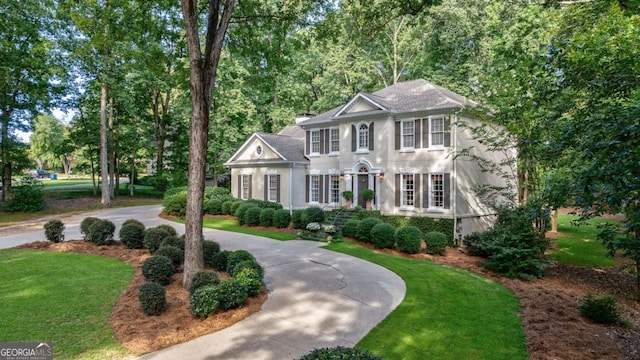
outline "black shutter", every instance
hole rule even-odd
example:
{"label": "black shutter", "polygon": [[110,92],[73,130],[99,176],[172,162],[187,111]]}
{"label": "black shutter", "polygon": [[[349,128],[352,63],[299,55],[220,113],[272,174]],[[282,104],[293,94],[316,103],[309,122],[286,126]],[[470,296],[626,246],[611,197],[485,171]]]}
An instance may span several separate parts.
{"label": "black shutter", "polygon": [[249,188],[249,192],[248,197],[250,199],[252,199],[252,175],[248,175]]}
{"label": "black shutter", "polygon": [[395,174],[395,206],[400,208],[401,204],[401,197],[400,199],[401,193],[401,175],[399,174]]}
{"label": "black shutter", "polygon": [[356,127],[355,125],[351,125],[351,146],[352,152],[355,152],[357,149],[357,132]]}
{"label": "black shutter", "polygon": [[279,204],[280,200],[280,175],[276,175],[276,181],[277,195],[276,199]]}
{"label": "black shutter", "polygon": [[428,148],[430,143],[429,140],[429,118],[424,118],[426,119],[422,119],[423,123],[422,130],[422,147],[424,148]]}
{"label": "black shutter", "polygon": [[310,131],[306,131],[306,137],[305,154],[307,154],[307,156],[310,152],[310,140],[311,134],[310,136]]}
{"label": "black shutter", "polygon": [[329,203],[330,201],[330,186],[331,182],[330,179],[330,175],[325,175],[325,183],[324,181],[325,188],[325,192],[324,203]]}
{"label": "black shutter", "polygon": [[416,119],[414,125],[414,146],[416,149],[421,148],[421,119]]}
{"label": "black shutter", "polygon": [[308,203],[309,203],[310,184],[310,176],[308,175],[306,175],[305,186],[305,202]]}
{"label": "black shutter", "polygon": [[443,185],[444,190],[443,192],[444,202],[443,207],[444,205],[444,209],[449,209],[451,200],[450,197],[451,189],[450,173],[446,173],[444,174]]}
{"label": "black shutter", "polygon": [[323,176],[319,176],[319,191],[318,202],[321,203],[322,203],[324,194],[324,178]]}
{"label": "black shutter", "polygon": [[372,151],[374,150],[374,124],[372,121],[369,126],[369,150]]}
{"label": "black shutter", "polygon": [[415,174],[414,177],[414,205],[416,208],[420,208],[420,187],[420,174]]}
{"label": "black shutter", "polygon": [[430,180],[429,174],[423,174],[423,208],[428,208],[429,206],[429,178]]}
{"label": "black shutter", "polygon": [[324,145],[325,152],[324,152],[325,154],[329,153],[331,149],[330,146],[330,137],[331,139],[330,133],[330,129],[325,129],[325,137],[324,141],[325,147]]}
{"label": "black shutter", "polygon": [[269,175],[264,175],[264,196],[263,200],[266,201],[270,200],[269,199],[268,197],[269,189]]}
{"label": "black shutter", "polygon": [[238,187],[237,198],[240,199],[242,198],[242,175],[238,175],[237,177],[238,181]]}
{"label": "black shutter", "polygon": [[450,129],[451,123],[450,116],[446,116],[448,117],[445,117],[443,122],[444,124],[444,146],[447,147],[451,146],[451,134]]}
{"label": "black shutter", "polygon": [[320,150],[320,154],[325,154],[325,141],[324,143],[325,137],[325,131],[326,130],[323,129],[319,130]]}
{"label": "black shutter", "polygon": [[395,124],[395,150],[399,150],[401,147],[401,123],[398,121],[396,121]]}

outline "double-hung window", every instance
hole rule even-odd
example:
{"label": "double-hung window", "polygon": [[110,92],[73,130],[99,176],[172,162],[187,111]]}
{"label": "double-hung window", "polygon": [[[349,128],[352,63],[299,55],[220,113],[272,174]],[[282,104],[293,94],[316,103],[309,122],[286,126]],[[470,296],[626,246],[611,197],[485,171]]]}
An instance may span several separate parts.
{"label": "double-hung window", "polygon": [[330,178],[330,202],[332,203],[336,203],[336,204],[340,202],[340,183],[339,176],[333,174]]}
{"label": "double-hung window", "polygon": [[362,124],[358,126],[358,150],[369,150],[369,126],[366,124]]}
{"label": "double-hung window", "polygon": [[401,149],[413,149],[415,146],[415,120],[407,120],[401,122]]}
{"label": "double-hung window", "polygon": [[433,117],[429,119],[430,127],[430,146],[435,147],[443,147],[444,145],[445,128],[444,127],[445,124],[444,117]]}
{"label": "double-hung window", "polygon": [[401,174],[401,201],[400,205],[403,207],[413,207],[414,203],[415,193],[414,194],[415,186],[414,182],[415,178],[415,174]]}
{"label": "double-hung window", "polygon": [[267,195],[267,200],[271,202],[277,202],[278,200],[278,175],[273,174],[269,174],[271,175],[268,175],[267,183],[268,189]]}
{"label": "double-hung window", "polygon": [[333,153],[338,153],[339,151],[339,128],[331,128],[329,129],[330,133],[330,152]]}
{"label": "double-hung window", "polygon": [[242,175],[241,178],[241,199],[245,200],[249,200],[250,186],[250,175]]}
{"label": "double-hung window", "polygon": [[310,178],[310,198],[309,196],[310,202],[320,203],[320,175],[311,175]]}
{"label": "double-hung window", "polygon": [[444,209],[444,174],[440,173],[431,173],[429,179],[429,209]]}
{"label": "double-hung window", "polygon": [[315,154],[319,154],[320,152],[320,130],[312,130],[310,131],[311,141],[310,139],[311,146],[310,153]]}

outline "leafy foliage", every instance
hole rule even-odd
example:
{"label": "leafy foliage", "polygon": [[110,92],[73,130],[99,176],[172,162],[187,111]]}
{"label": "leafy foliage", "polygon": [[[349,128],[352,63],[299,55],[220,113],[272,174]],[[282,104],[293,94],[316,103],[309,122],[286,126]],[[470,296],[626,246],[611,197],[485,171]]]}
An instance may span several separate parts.
{"label": "leafy foliage", "polygon": [[213,264],[215,256],[220,252],[220,246],[218,242],[212,241],[206,240],[208,241],[203,241],[203,255],[205,264],[210,265],[208,264]]}
{"label": "leafy foliage", "polygon": [[81,233],[83,236],[84,240],[89,241],[90,241],[90,237],[91,235],[90,231],[91,225],[95,222],[100,220],[99,218],[93,217],[86,217],[81,221],[80,225]]}
{"label": "leafy foliage", "polygon": [[303,223],[303,216],[304,210],[293,210],[292,214],[291,215],[291,221],[294,229],[306,229],[306,224]]}
{"label": "leafy foliage", "polygon": [[244,223],[249,226],[258,226],[260,223],[260,217],[262,209],[258,207],[254,207],[247,209],[247,210],[244,216]]}
{"label": "leafy foliage", "polygon": [[195,291],[197,289],[204,286],[213,286],[219,284],[220,280],[216,273],[208,271],[199,271],[193,276],[189,291],[192,295]]}
{"label": "leafy foliage", "polygon": [[64,240],[64,231],[65,227],[63,223],[59,220],[51,220],[44,224],[45,236],[48,240],[52,242],[57,243]]}
{"label": "leafy foliage", "polygon": [[375,246],[377,248],[390,248],[394,246],[395,240],[395,235],[396,229],[392,225],[384,223],[379,223],[372,228],[370,232],[371,241]]}
{"label": "leafy foliage", "polygon": [[184,251],[179,248],[175,246],[169,245],[161,245],[158,249],[153,255],[160,256],[164,256],[170,259],[173,264],[175,270],[180,267],[184,261]]}
{"label": "leafy foliage", "polygon": [[358,231],[358,227],[360,222],[360,220],[353,219],[349,219],[343,226],[341,230],[342,230],[343,235],[349,237],[353,238],[357,238]]}
{"label": "leafy foliage", "polygon": [[244,269],[247,268],[254,269],[260,278],[261,281],[264,275],[264,270],[256,261],[252,260],[243,260],[235,265],[232,270],[228,273],[228,275],[234,277]]}
{"label": "leafy foliage", "polygon": [[218,293],[216,286],[209,285],[197,287],[191,294],[189,303],[191,313],[196,316],[201,318],[205,318],[211,315],[219,308]]}
{"label": "leafy foliage", "polygon": [[398,249],[399,250],[406,253],[413,254],[418,253],[420,249],[422,234],[419,228],[409,225],[408,226],[404,226],[396,230],[395,236]]}
{"label": "leafy foliage", "polygon": [[239,225],[244,225],[245,223],[245,214],[249,208],[258,208],[255,204],[247,202],[245,202],[238,207],[234,213]]}
{"label": "leafy foliage", "polygon": [[158,227],[153,227],[155,228],[150,228],[145,230],[145,234],[143,242],[146,249],[153,253],[160,247],[165,238],[171,236],[166,230]]}
{"label": "leafy foliage", "polygon": [[89,228],[89,241],[97,245],[104,245],[110,243],[113,239],[114,233],[116,228],[113,222],[109,220],[103,219],[98,219],[91,224]]}
{"label": "leafy foliage", "polygon": [[163,212],[169,215],[176,216],[182,218],[184,217],[186,212],[187,196],[186,192],[179,192],[179,193],[167,196],[164,197],[162,205],[163,205]]}
{"label": "leafy foliage", "polygon": [[309,207],[305,209],[304,208],[302,216],[302,220],[301,226],[302,224],[304,229],[310,223],[314,222],[322,224],[326,219],[323,209],[316,207]]}
{"label": "leafy foliage", "polygon": [[227,279],[222,281],[215,287],[215,296],[221,309],[226,310],[243,306],[248,297],[248,289],[242,282],[236,279]]}
{"label": "leafy foliage", "polygon": [[270,227],[273,225],[274,219],[274,215],[276,210],[271,208],[266,208],[261,210],[259,217],[259,222],[260,226],[266,227]]}
{"label": "leafy foliage", "polygon": [[235,266],[241,262],[248,260],[255,262],[257,262],[251,253],[245,250],[237,250],[230,253],[229,254],[227,259],[226,270],[227,273],[230,274],[232,273]]}
{"label": "leafy foliage", "polygon": [[131,224],[138,225],[140,228],[141,226],[143,230],[145,229],[145,225],[140,221],[136,219],[128,219],[124,221],[121,226],[123,227]]}
{"label": "leafy foliage", "polygon": [[142,272],[146,280],[151,282],[155,282],[161,285],[167,285],[170,283],[170,279],[174,272],[174,267],[173,263],[171,259],[165,256],[158,256],[154,255],[146,259],[143,264],[142,268]]}
{"label": "leafy foliage", "polygon": [[339,346],[332,348],[319,348],[315,349],[298,359],[301,360],[346,360],[350,359],[365,360],[379,360],[383,359],[367,351],[356,348],[348,348]]}
{"label": "leafy foliage", "polygon": [[225,215],[231,215],[232,213],[231,211],[232,205],[234,202],[234,200],[227,200],[222,203],[222,214]]}
{"label": "leafy foliage", "polygon": [[227,268],[228,258],[231,253],[231,251],[225,250],[219,252],[212,258],[211,263],[212,268],[218,271],[226,271]]}
{"label": "leafy foliage", "polygon": [[12,187],[11,191],[12,197],[4,202],[3,210],[7,212],[37,212],[45,209],[46,204],[44,200],[44,193],[41,182],[31,177],[24,177],[19,186]]}
{"label": "leafy foliage", "polygon": [[447,240],[446,236],[442,233],[438,232],[427,232],[424,237],[427,249],[426,250],[428,254],[441,255],[445,255],[446,250]]}
{"label": "leafy foliage", "polygon": [[262,276],[253,268],[248,267],[244,267],[235,275],[235,279],[241,283],[247,290],[248,296],[256,296],[260,294],[260,289],[262,285]]}
{"label": "leafy foliage", "polygon": [[141,306],[145,315],[149,316],[160,315],[165,309],[167,305],[166,298],[166,291],[161,285],[155,282],[148,282],[141,284],[138,295]]}
{"label": "leafy foliage", "polygon": [[167,245],[174,246],[180,249],[184,252],[185,246],[185,240],[183,236],[181,236],[169,235],[163,239],[160,245],[161,247]]}
{"label": "leafy foliage", "polygon": [[156,227],[156,228],[164,230],[170,235],[173,236],[177,236],[177,232],[174,227],[168,224],[161,224]]}
{"label": "leafy foliage", "polygon": [[282,209],[280,210],[276,210],[274,214],[273,220],[273,224],[278,228],[284,228],[288,227],[291,222],[291,216],[289,210],[286,210]]}
{"label": "leafy foliage", "polygon": [[223,214],[223,202],[221,199],[213,198],[215,199],[210,199],[205,202],[204,207],[204,212],[207,214],[215,215],[219,215]]}
{"label": "leafy foliage", "polygon": [[133,222],[128,223],[123,225],[119,232],[119,236],[120,240],[127,248],[132,249],[138,249],[144,247],[144,243],[145,231],[144,226],[141,226]]}
{"label": "leafy foliage", "polygon": [[378,224],[383,222],[378,218],[368,218],[363,220],[358,223],[357,232],[357,239],[364,242],[371,242],[371,229]]}
{"label": "leafy foliage", "polygon": [[616,304],[616,298],[612,296],[604,296],[596,298],[592,294],[588,294],[583,300],[579,307],[581,314],[594,322],[601,324],[616,324],[619,320],[619,311]]}

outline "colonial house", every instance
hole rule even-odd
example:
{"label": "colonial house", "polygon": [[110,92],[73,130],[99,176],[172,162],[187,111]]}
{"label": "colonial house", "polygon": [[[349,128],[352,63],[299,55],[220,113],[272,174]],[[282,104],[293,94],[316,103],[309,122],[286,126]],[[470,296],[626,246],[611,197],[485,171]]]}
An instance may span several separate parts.
{"label": "colonial house", "polygon": [[280,202],[287,210],[316,206],[328,209],[346,205],[341,193],[350,190],[353,194],[353,205],[366,206],[362,193],[369,188],[374,194],[370,207],[387,215],[422,216],[454,220],[455,232],[458,236],[485,229],[493,220],[491,210],[484,205],[473,189],[476,185],[490,184],[498,186],[505,185],[503,179],[492,173],[483,171],[477,163],[465,158],[455,156],[461,149],[470,149],[476,155],[498,163],[503,155],[488,151],[485,145],[473,138],[468,126],[476,126],[481,123],[465,110],[476,105],[472,100],[424,80],[414,80],[396,84],[372,93],[359,93],[347,103],[316,116],[307,116],[297,119],[297,124],[286,128],[278,134],[254,133],[225,164],[231,168],[233,196],[244,199],[252,198]]}

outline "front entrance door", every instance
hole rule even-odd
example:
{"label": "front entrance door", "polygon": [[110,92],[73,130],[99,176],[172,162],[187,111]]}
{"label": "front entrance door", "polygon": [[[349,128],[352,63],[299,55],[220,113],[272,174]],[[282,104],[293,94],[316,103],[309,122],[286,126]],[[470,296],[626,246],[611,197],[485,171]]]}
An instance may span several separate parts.
{"label": "front entrance door", "polygon": [[358,174],[357,176],[357,180],[358,184],[357,187],[358,199],[358,203],[357,205],[365,209],[366,205],[364,198],[362,194],[364,190],[368,189],[369,182],[368,179],[368,175],[366,174]]}

